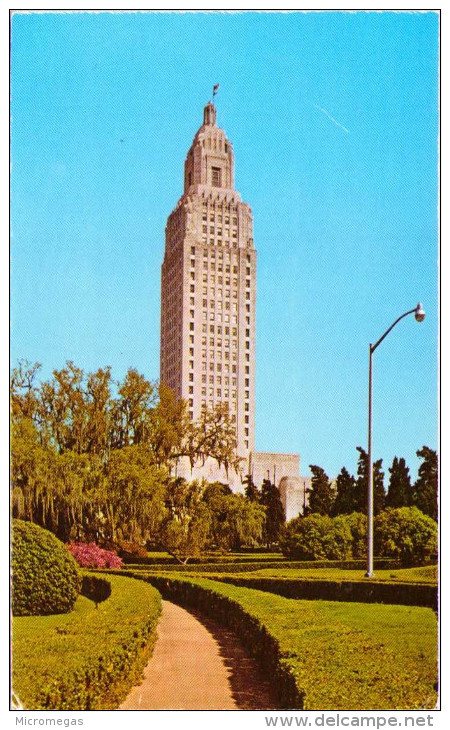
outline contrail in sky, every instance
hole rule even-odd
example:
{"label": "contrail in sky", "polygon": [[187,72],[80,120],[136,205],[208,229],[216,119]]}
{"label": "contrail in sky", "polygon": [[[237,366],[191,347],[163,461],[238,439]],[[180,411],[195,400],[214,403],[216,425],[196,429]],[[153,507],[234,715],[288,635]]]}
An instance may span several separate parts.
{"label": "contrail in sky", "polygon": [[337,126],[347,133],[349,133],[349,130],[332,117],[327,110],[315,104],[313,105],[323,113]]}

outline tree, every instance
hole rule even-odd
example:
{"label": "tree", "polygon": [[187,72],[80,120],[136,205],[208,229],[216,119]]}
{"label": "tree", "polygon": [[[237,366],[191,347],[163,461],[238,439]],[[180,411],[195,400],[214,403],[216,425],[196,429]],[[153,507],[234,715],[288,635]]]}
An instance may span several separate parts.
{"label": "tree", "polygon": [[239,550],[242,546],[254,546],[260,543],[263,535],[265,516],[265,510],[260,504],[251,501],[241,494],[232,494],[225,497],[223,505],[224,511],[224,518],[220,526],[220,531],[218,537],[218,544],[222,547],[229,549]]}
{"label": "tree", "polygon": [[244,493],[249,500],[254,502],[258,502],[260,498],[260,494],[255,484],[254,483],[252,474],[247,474],[242,482],[245,484]]}
{"label": "tree", "polygon": [[409,472],[409,469],[406,465],[404,457],[399,459],[395,456],[393,460],[391,468],[389,468],[390,476],[388,491],[386,497],[386,507],[401,507],[410,505],[412,500],[411,484]]}
{"label": "tree", "polygon": [[207,486],[205,481],[200,482],[196,481],[189,483],[181,477],[170,480],[167,486],[166,498],[167,516],[162,526],[161,535],[161,542],[165,549],[181,563],[185,564],[192,558],[200,557],[210,539],[211,515],[207,505],[203,501],[203,496]]}
{"label": "tree", "polygon": [[281,549],[284,555],[290,558],[298,560],[343,559],[351,558],[352,552],[352,537],[350,528],[343,516],[334,518],[314,512],[306,517],[297,517],[287,523],[282,532],[280,543]]}
{"label": "tree", "polygon": [[[356,481],[356,499],[355,510],[362,513],[367,514],[368,476],[368,453],[359,445],[357,449],[360,455],[358,460],[357,473],[358,477]],[[384,489],[384,474],[382,470],[382,458],[373,463],[373,498],[374,514],[376,515],[384,509],[386,496]]]}
{"label": "tree", "polygon": [[156,403],[156,392],[154,386],[141,374],[134,368],[129,368],[123,382],[119,383],[118,396],[114,402],[112,412],[113,434],[112,442],[114,449],[139,443],[148,439],[150,434],[151,424],[150,426],[151,413]]}
{"label": "tree", "polygon": [[403,565],[415,565],[422,564],[437,552],[437,523],[429,516],[424,514],[416,507],[403,507],[399,508],[388,508],[377,516],[374,523],[374,537],[376,554],[380,556],[399,559]]}
{"label": "tree", "polygon": [[151,412],[150,419],[151,427],[148,442],[156,464],[160,466],[164,465],[171,467],[186,451],[183,443],[189,439],[189,434],[191,427],[187,404],[185,400],[177,397],[170,388],[160,384],[158,388],[158,397],[156,405]]}
{"label": "tree", "polygon": [[316,465],[310,465],[310,469],[312,473],[311,488],[309,498],[309,513],[318,513],[322,515],[329,515],[331,512],[335,496],[330,482],[327,475],[323,469]]}
{"label": "tree", "polygon": [[111,453],[106,470],[104,489],[104,509],[108,522],[108,536],[114,544],[121,540],[127,540],[137,544],[158,536],[162,522],[166,516],[166,489],[167,473],[156,466],[153,462],[151,454],[142,443],[115,450]]}
{"label": "tree", "polygon": [[417,456],[423,460],[418,471],[418,478],[414,484],[413,493],[413,504],[417,506],[424,514],[429,515],[432,519],[437,520],[438,508],[438,459],[436,451],[424,445],[421,449],[416,452]]}
{"label": "tree", "polygon": [[192,466],[211,457],[228,469],[237,467],[239,460],[236,454],[236,432],[225,404],[204,410],[196,423],[190,420],[185,402],[164,386],[152,383],[134,368],[129,369],[113,397],[111,391],[111,374],[109,366],[87,374],[70,361],[61,370],[54,370],[50,378],[40,384],[36,383],[40,365],[21,362],[11,373],[11,482],[13,515],[35,522],[50,530],[63,540],[92,540],[105,545],[129,540],[137,549],[147,540],[157,541],[162,530],[173,552],[185,558],[202,549],[211,538],[210,516],[206,506],[200,504],[203,491],[189,488],[180,501],[168,481],[170,471],[179,458],[188,457]]}
{"label": "tree", "polygon": [[367,554],[367,516],[363,513],[353,512],[349,514],[341,515],[341,517],[349,527],[352,537],[352,557],[356,559],[359,558],[365,558]]}
{"label": "tree", "polygon": [[336,496],[332,510],[332,517],[341,514],[349,514],[353,512],[356,506],[356,495],[355,480],[354,476],[350,475],[346,468],[343,466],[336,480]]}
{"label": "tree", "polygon": [[241,461],[236,452],[237,444],[236,429],[231,420],[227,403],[218,402],[212,409],[203,408],[200,417],[197,422],[191,422],[186,434],[183,451],[180,456],[188,456],[192,467],[199,460],[203,465],[208,457],[216,460],[219,466],[224,465],[227,475],[230,468],[237,469]]}
{"label": "tree", "polygon": [[278,541],[281,528],[285,521],[284,510],[277,487],[271,483],[270,479],[264,479],[261,489],[260,502],[265,509],[265,516],[263,532],[263,539],[268,548],[273,543]]}

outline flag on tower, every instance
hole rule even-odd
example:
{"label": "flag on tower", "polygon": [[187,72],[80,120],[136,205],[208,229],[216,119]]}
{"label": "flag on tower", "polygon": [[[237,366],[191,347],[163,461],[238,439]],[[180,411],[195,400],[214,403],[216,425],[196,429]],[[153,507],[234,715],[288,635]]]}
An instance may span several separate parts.
{"label": "flag on tower", "polygon": [[218,90],[220,85],[219,84],[215,84],[213,87],[213,97],[215,96]]}

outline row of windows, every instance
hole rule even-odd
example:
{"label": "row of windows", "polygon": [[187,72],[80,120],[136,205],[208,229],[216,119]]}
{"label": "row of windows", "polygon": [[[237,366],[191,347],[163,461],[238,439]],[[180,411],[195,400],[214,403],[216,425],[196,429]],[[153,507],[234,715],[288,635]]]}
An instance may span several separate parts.
{"label": "row of windows", "polygon": [[[204,248],[203,251],[203,258],[207,257],[208,253],[211,259],[216,258],[216,252],[214,249]],[[223,254],[222,250],[217,252],[217,257],[219,260],[223,260]],[[226,263],[230,263],[230,254],[226,252],[225,255],[225,259]],[[195,255],[196,251],[196,247],[191,245],[191,255]],[[232,259],[233,263],[237,263],[237,254],[233,254]],[[246,258],[247,264],[251,264],[251,256],[248,254]],[[250,273],[249,267],[247,265],[248,273]],[[206,219],[204,215],[204,220]],[[219,220],[221,217],[219,215]],[[210,218],[213,219],[213,217]]]}
{"label": "row of windows", "polygon": [[[219,375],[215,380],[217,397],[222,397],[222,391],[221,378]],[[229,397],[230,378],[224,378],[224,387],[223,391],[225,399]],[[214,394],[214,380],[213,376],[210,376],[210,383],[209,392],[211,396]],[[236,387],[237,378],[231,378],[231,388]],[[203,384],[201,389],[202,395],[206,394],[207,389],[205,384]],[[189,388],[189,393],[192,394],[194,393],[194,387],[192,384]],[[235,399],[236,397],[236,391],[231,389],[232,398]],[[249,383],[246,379],[246,387],[249,387]],[[245,391],[247,399],[249,391]]]}

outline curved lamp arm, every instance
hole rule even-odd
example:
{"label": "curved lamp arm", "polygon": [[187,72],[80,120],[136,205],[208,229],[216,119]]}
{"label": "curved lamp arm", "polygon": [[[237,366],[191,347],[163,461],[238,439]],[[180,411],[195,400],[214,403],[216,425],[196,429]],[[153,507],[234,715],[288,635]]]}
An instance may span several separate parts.
{"label": "curved lamp arm", "polygon": [[416,305],[416,308],[409,310],[396,319],[393,323],[384,333],[378,340],[375,344],[370,344],[370,349],[372,353],[401,319],[402,319],[408,315],[414,313],[417,321],[419,322],[423,321],[425,317],[425,313],[420,302]]}

